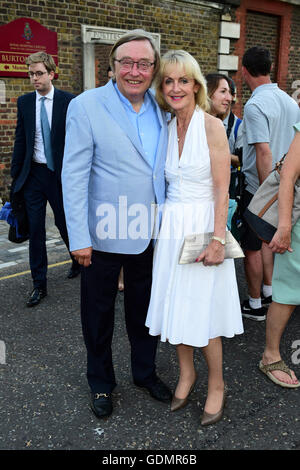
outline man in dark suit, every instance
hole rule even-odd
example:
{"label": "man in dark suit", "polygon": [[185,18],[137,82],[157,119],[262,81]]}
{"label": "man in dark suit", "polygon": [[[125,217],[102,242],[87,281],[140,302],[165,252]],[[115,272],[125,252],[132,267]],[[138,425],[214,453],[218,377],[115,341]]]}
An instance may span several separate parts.
{"label": "man in dark suit", "polygon": [[[52,84],[55,75],[56,67],[54,60],[50,55],[44,52],[38,52],[29,56],[26,61],[29,77],[35,91],[19,97],[17,104],[18,113],[15,140],[11,168],[12,183],[11,198],[24,198],[29,227],[29,256],[31,272],[33,280],[33,290],[27,302],[27,307],[32,307],[38,304],[47,294],[47,260],[45,219],[46,221],[46,206],[48,201],[53,211],[56,225],[65,244],[69,249],[69,243],[63,207],[61,183],[61,175],[65,136],[65,122],[68,105],[75,95],[54,88]],[[80,268],[76,260],[72,258],[72,265],[67,278],[75,277],[80,273]]]}
{"label": "man in dark suit", "polygon": [[[172,393],[156,374],[155,357],[158,337],[150,336],[145,324],[151,290],[154,222],[155,217],[154,204],[162,206],[165,200],[165,188],[164,171],[168,140],[166,116],[159,107],[150,88],[160,64],[159,52],[151,35],[144,30],[133,30],[118,39],[110,52],[110,64],[115,76],[105,86],[86,91],[70,102],[66,124],[67,132],[62,174],[64,204],[72,253],[82,266],[81,287],[81,311],[83,332],[87,351],[87,377],[91,392],[91,408],[97,417],[104,418],[113,412],[112,393],[116,385],[112,353],[112,342],[114,326],[114,308],[120,270],[123,265],[124,271],[125,295],[124,300],[126,325],[131,348],[131,367],[134,384],[146,389],[154,399],[165,402],[171,401]],[[116,222],[116,233],[112,228]]]}

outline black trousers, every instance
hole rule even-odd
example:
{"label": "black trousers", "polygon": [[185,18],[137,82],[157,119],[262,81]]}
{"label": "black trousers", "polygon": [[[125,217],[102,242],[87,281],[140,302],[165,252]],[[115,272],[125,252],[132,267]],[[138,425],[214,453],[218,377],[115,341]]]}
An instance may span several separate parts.
{"label": "black trousers", "polygon": [[53,211],[55,224],[58,229],[63,240],[68,248],[69,244],[64,212],[61,185],[54,173],[43,164],[32,163],[32,167],[23,189],[24,198],[28,217],[29,229],[29,258],[30,266],[34,287],[46,287],[47,283],[47,262],[46,239],[46,206],[48,201]]}
{"label": "black trousers", "polygon": [[83,268],[81,276],[81,313],[83,334],[87,350],[87,379],[92,392],[110,393],[116,385],[115,377],[112,359],[112,341],[114,325],[114,308],[118,285],[118,277],[122,265],[124,272],[124,301],[126,326],[131,348],[131,365],[134,384],[143,385],[150,385],[156,381],[155,366],[155,357],[158,338],[149,335],[148,330],[145,326],[145,322],[151,293],[153,248],[151,242],[147,249],[141,254],[118,254],[93,251],[92,258],[92,263],[88,268]]}

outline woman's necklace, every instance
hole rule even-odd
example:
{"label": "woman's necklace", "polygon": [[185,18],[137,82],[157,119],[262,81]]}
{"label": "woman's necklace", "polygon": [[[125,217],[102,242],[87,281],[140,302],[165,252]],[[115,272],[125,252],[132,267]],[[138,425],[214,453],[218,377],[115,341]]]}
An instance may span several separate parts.
{"label": "woman's necklace", "polygon": [[182,128],[177,127],[177,140],[178,142],[184,140],[188,127],[188,124],[187,126],[183,126]]}
{"label": "woman's necklace", "polygon": [[189,123],[188,124],[183,126],[184,127],[177,127],[177,137],[179,156],[179,160],[181,157],[181,156],[184,146],[185,138]]}
{"label": "woman's necklace", "polygon": [[184,141],[192,116],[191,114],[189,117],[186,116],[182,125],[183,126],[180,126],[177,118],[177,141],[180,142]]}

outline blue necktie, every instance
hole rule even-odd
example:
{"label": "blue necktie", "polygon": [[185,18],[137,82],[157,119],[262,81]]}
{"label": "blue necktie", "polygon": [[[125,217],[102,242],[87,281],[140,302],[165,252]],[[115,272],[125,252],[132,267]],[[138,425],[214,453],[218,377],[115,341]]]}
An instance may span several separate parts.
{"label": "blue necktie", "polygon": [[46,97],[42,97],[41,100],[41,107],[40,111],[41,119],[41,126],[43,139],[45,156],[46,156],[47,166],[50,170],[54,171],[54,165],[51,146],[51,137],[50,133],[51,133],[47,115],[46,111],[45,104]]}

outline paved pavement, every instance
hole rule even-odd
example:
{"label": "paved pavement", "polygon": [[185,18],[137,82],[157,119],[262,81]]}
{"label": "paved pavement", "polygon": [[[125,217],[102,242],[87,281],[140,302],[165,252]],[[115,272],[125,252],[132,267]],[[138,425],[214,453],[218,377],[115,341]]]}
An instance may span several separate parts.
{"label": "paved pavement", "polygon": [[[89,409],[89,392],[85,375],[86,356],[80,327],[79,279],[67,280],[66,275],[69,267],[67,251],[53,226],[53,219],[49,211],[47,222],[48,255],[49,259],[48,295],[39,306],[29,310],[25,305],[26,298],[31,289],[27,244],[15,245],[7,241],[7,224],[0,221],[0,285],[2,297],[0,319],[0,450],[64,450],[127,451],[131,450],[160,451],[169,450],[174,452],[208,450],[300,450],[300,389],[290,390],[274,385],[259,372],[257,367],[264,344],[265,322],[244,321],[245,333],[232,339],[224,339],[224,371],[229,390],[228,403],[223,421],[204,429],[200,425],[200,418],[205,400],[207,381],[206,367],[200,350],[195,351],[195,361],[199,379],[188,406],[178,412],[170,413],[168,405],[157,402],[132,384],[129,362],[130,351],[124,323],[123,294],[119,292],[116,303],[116,319],[113,352],[118,385],[114,393],[114,413],[107,420],[98,420]],[[300,316],[298,307],[289,324],[282,341],[282,355],[300,377]],[[160,343],[157,354],[158,374],[171,388],[175,387],[178,374],[175,349],[170,344]],[[242,263],[236,264],[241,299],[245,298],[246,290]]]}

